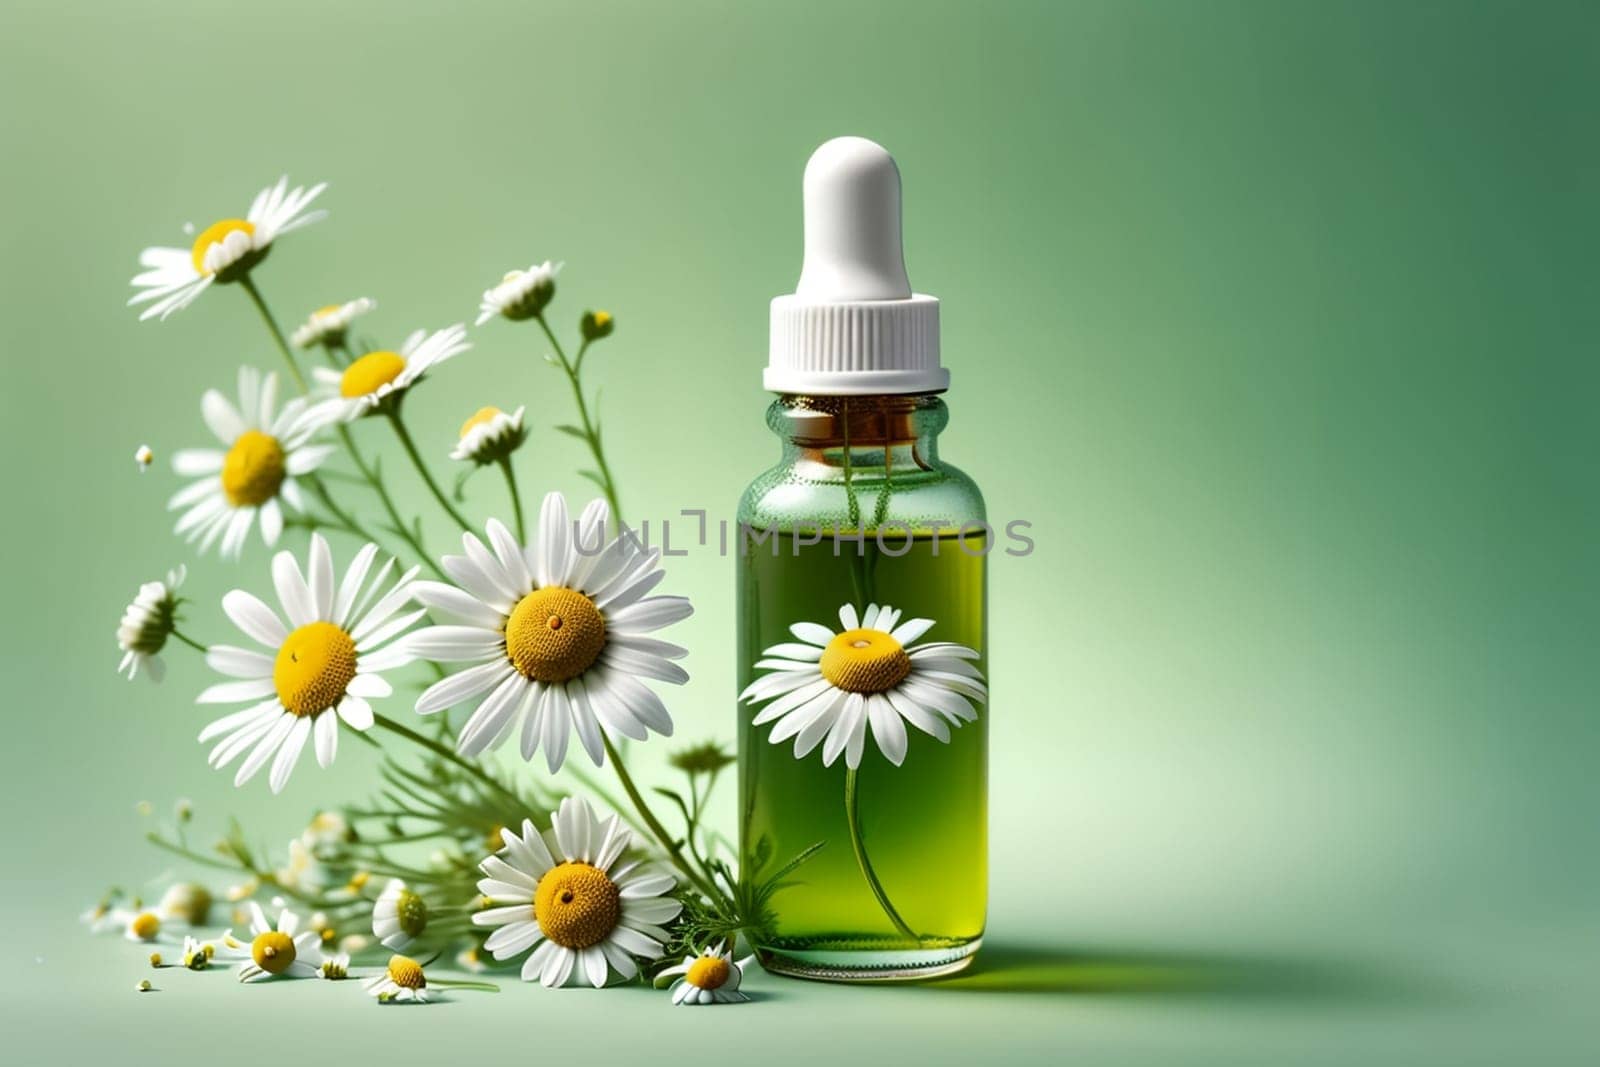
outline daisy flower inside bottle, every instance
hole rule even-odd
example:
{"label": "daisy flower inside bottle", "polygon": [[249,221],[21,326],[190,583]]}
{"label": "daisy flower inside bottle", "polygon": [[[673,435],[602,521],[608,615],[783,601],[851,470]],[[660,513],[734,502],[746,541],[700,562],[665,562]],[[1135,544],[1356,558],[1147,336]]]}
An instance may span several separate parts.
{"label": "daisy flower inside bottle", "polygon": [[900,175],[889,153],[871,141],[847,136],[821,146],[807,165],[804,183],[805,264],[795,293],[773,300],[767,389],[778,394],[766,420],[781,442],[779,461],[749,485],[740,503],[738,540],[740,840],[741,874],[757,890],[770,886],[768,923],[756,942],[757,958],[769,971],[850,982],[919,977],[957,971],[969,963],[983,934],[986,905],[987,646],[985,593],[987,533],[983,500],[974,482],[938,455],[949,375],[939,361],[937,299],[910,291],[901,250]]}

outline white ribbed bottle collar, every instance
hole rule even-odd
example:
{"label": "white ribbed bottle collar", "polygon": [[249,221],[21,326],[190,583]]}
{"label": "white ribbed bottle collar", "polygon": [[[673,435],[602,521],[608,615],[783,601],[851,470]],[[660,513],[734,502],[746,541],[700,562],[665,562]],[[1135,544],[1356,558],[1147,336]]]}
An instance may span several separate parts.
{"label": "white ribbed bottle collar", "polygon": [[870,395],[941,392],[949,388],[949,372],[940,365],[939,299],[929,295],[915,294],[904,300],[814,302],[794,295],[779,296],[771,301],[769,363],[764,373],[764,388],[774,392],[813,395]]}

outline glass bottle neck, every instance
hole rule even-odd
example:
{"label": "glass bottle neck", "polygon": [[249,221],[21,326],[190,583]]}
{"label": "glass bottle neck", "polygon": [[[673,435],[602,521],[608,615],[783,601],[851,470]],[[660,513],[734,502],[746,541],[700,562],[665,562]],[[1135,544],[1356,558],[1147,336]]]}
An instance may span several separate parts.
{"label": "glass bottle neck", "polygon": [[783,440],[785,464],[806,468],[811,476],[826,480],[849,472],[932,470],[937,464],[937,435],[949,419],[947,409],[939,396],[925,394],[839,397],[782,396],[769,407],[768,424]]}

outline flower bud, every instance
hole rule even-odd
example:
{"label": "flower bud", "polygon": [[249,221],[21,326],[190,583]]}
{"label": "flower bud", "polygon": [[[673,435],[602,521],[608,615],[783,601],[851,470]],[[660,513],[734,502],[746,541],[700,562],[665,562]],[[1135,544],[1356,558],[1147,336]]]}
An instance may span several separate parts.
{"label": "flower bud", "polygon": [[591,310],[584,313],[580,323],[581,334],[585,341],[590,342],[609,336],[614,330],[614,319],[609,312],[602,310]]}

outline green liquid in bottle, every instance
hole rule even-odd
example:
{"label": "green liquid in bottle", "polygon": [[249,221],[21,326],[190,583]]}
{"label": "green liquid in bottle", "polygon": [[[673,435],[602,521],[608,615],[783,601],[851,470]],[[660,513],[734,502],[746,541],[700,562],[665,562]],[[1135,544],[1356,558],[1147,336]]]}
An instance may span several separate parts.
{"label": "green liquid in bottle", "polygon": [[[907,723],[908,748],[897,768],[882,754],[869,729],[854,783],[855,838],[847,808],[847,770],[844,755],[825,767],[820,746],[797,759],[793,740],[770,743],[771,724],[751,725],[764,701],[740,706],[739,740],[742,855],[747,882],[757,883],[809,848],[820,845],[769,897],[768,933],[757,945],[764,967],[807,977],[861,980],[918,977],[960,969],[976,950],[985,926],[987,870],[987,704],[971,700],[978,719],[951,727],[947,744]],[[767,647],[796,640],[788,628],[803,620],[840,631],[839,606],[893,605],[907,618],[932,618],[936,624],[913,643],[954,642],[985,653],[985,537],[980,533],[913,536],[887,532],[881,549],[869,531],[862,554],[854,541],[824,536],[783,534],[743,547],[739,557],[741,689],[768,671],[753,668]],[[972,663],[988,677],[986,655]]]}

